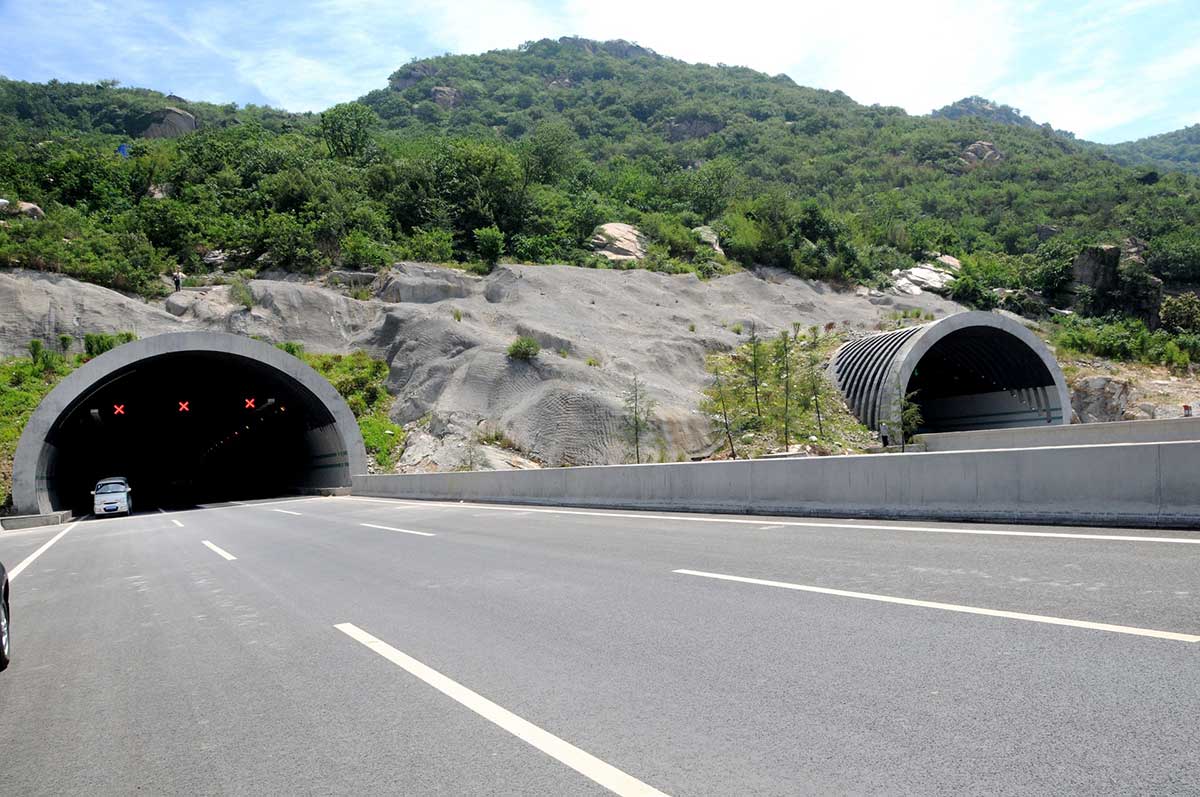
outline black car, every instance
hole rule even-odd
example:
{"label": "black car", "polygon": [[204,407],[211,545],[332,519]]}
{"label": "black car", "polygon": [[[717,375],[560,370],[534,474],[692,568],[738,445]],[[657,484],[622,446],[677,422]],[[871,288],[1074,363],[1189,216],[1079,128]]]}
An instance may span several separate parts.
{"label": "black car", "polygon": [[2,563],[0,563],[0,671],[5,670],[10,662],[11,642],[9,592],[9,583],[7,573]]}

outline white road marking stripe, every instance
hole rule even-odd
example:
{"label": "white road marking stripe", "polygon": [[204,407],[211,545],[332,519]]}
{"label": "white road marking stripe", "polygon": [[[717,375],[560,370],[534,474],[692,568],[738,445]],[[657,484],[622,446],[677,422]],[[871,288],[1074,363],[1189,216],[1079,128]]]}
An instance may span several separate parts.
{"label": "white road marking stripe", "polygon": [[1195,643],[1200,641],[1200,635],[1166,631],[1024,613],[866,593],[701,571],[678,569],[673,573],[800,591],[903,605],[1057,625],[1081,628]]}
{"label": "white road marking stripe", "polygon": [[432,537],[437,535],[427,532],[416,531],[386,526],[367,523],[362,523],[359,525],[366,527],[376,529],[398,532],[415,535]]}
{"label": "white road marking stripe", "polygon": [[78,521],[70,524],[65,528],[45,543],[8,573],[8,577],[10,581],[14,580],[35,560],[61,538],[78,525]]}
{"label": "white road marking stripe", "polygon": [[378,654],[484,718],[621,797],[666,797],[664,793],[633,777],[527,721],[364,631],[351,623],[341,623],[333,626]]}
{"label": "white road marking stripe", "polygon": [[231,561],[236,560],[236,557],[209,541],[203,539],[202,544],[227,560]]}
{"label": "white road marking stripe", "polygon": [[[783,527],[822,528],[876,531],[942,533],[951,534],[1050,538],[1137,542],[1188,544],[1200,545],[1200,536],[1193,538],[1158,537],[1127,535],[1002,530],[998,529],[978,529],[804,521],[772,521],[771,524]],[[467,504],[460,502],[423,501],[403,499],[378,499],[356,496],[338,496],[343,500],[348,500],[381,503],[452,508],[471,508],[483,506],[496,511],[540,513],[620,518],[631,519],[762,525],[764,521],[760,519],[638,514],[615,512],[522,507],[485,504]]]}
{"label": "white road marking stripe", "polygon": [[298,516],[303,514],[298,512],[288,510],[280,509],[273,509],[270,511],[286,514]]}
{"label": "white road marking stripe", "polygon": [[160,507],[156,509],[159,513],[166,514],[166,511]]}
{"label": "white road marking stripe", "polygon": [[183,525],[179,520],[172,518],[171,521],[174,525],[181,528],[184,527],[184,523]]}

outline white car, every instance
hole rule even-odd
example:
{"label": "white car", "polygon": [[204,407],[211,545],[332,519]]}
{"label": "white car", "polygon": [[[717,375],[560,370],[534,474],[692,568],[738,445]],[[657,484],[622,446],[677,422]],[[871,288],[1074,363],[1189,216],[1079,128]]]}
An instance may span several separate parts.
{"label": "white car", "polygon": [[132,505],[130,495],[131,490],[127,480],[123,477],[111,477],[100,480],[92,493],[94,497],[94,514],[98,516],[122,514],[129,515],[132,511]]}

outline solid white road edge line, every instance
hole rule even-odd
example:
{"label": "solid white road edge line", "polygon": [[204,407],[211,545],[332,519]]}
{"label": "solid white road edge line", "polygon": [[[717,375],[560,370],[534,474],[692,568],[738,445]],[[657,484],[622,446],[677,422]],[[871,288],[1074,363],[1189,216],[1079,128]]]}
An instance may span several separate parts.
{"label": "solid white road edge line", "polygon": [[181,522],[176,519],[172,518],[171,521],[174,525],[181,528],[185,526]]}
{"label": "solid white road edge line", "polygon": [[384,530],[428,537],[437,536],[433,533],[417,531],[367,523],[360,523],[360,526],[376,529]]}
{"label": "solid white road edge line", "polygon": [[269,511],[286,514],[300,516],[302,513],[297,512],[288,510],[280,509],[273,509]]}
{"label": "solid white road edge line", "polygon": [[61,538],[78,525],[78,521],[70,524],[40,547],[20,563],[7,574],[10,581],[14,580],[35,560]]}
{"label": "solid white road edge line", "polygon": [[335,496],[339,499],[379,503],[400,504],[406,506],[430,506],[452,508],[470,508],[485,507],[496,511],[541,513],[634,519],[762,525],[767,524],[786,527],[821,528],[877,531],[938,533],[971,535],[1028,537],[1186,544],[1200,545],[1200,538],[1181,538],[1077,533],[1021,531],[994,529],[976,529],[802,521],[769,521],[757,519],[667,515],[637,514],[615,512],[522,507],[487,504],[395,499],[380,499],[358,496]]}
{"label": "solid white road edge line", "polygon": [[800,591],[903,605],[1034,622],[1046,624],[1066,626],[1193,643],[1200,642],[1200,635],[1166,631],[1024,613],[866,593],[724,574],[684,569],[676,569],[673,573]]}
{"label": "solid white road edge line", "polygon": [[231,561],[236,560],[236,557],[207,540],[202,540],[202,544],[227,560]]}
{"label": "solid white road edge line", "polygon": [[364,631],[351,623],[339,623],[334,627],[399,667],[508,732],[621,797],[665,797],[664,793],[631,776],[527,721]]}

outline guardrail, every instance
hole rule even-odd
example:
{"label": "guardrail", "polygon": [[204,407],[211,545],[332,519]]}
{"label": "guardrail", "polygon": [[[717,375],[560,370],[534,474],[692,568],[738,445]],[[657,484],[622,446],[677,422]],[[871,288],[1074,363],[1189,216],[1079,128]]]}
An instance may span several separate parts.
{"label": "guardrail", "polygon": [[782,515],[1155,527],[1200,528],[1200,442],[1180,442],[1000,449],[994,450],[821,457],[817,458],[559,468],[537,470],[355,476],[352,493],[365,496],[634,509]]}

